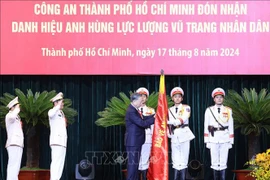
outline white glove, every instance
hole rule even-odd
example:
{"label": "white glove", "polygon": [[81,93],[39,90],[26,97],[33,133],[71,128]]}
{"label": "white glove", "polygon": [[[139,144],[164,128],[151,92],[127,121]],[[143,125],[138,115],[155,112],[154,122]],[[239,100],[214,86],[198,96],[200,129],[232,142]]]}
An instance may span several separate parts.
{"label": "white glove", "polygon": [[181,124],[180,120],[173,120],[173,125],[176,126],[180,125]]}
{"label": "white glove", "polygon": [[167,134],[168,138],[172,138],[173,135],[168,132]]}
{"label": "white glove", "polygon": [[14,111],[14,114],[19,114],[20,110],[20,107],[18,106],[17,105],[13,111]]}
{"label": "white glove", "polygon": [[173,123],[174,122],[170,120],[166,122],[168,123],[166,124],[172,125]]}
{"label": "white glove", "polygon": [[209,143],[209,137],[204,137],[204,143]]}
{"label": "white glove", "polygon": [[212,143],[206,143],[206,147],[209,149],[211,149],[211,147]]}

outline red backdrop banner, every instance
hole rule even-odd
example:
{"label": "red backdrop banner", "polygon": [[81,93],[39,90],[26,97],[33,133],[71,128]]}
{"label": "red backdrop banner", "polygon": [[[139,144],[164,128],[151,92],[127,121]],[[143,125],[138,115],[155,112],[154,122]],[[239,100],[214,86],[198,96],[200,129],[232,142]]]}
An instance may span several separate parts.
{"label": "red backdrop banner", "polygon": [[167,75],[186,74],[198,75],[217,74],[270,74],[270,52],[268,48],[270,37],[270,18],[269,13],[270,1],[179,1],[65,1],[1,1],[1,55],[0,74],[59,74],[120,75],[159,74],[160,69],[164,69]]}

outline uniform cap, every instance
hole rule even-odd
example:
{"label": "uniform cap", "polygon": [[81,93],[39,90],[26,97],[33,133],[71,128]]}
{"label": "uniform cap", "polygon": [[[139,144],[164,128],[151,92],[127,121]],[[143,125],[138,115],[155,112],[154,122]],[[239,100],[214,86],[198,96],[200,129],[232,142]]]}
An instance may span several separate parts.
{"label": "uniform cap", "polygon": [[9,109],[13,107],[14,105],[19,104],[18,99],[18,97],[15,98],[9,102],[9,104],[7,106]]}
{"label": "uniform cap", "polygon": [[221,95],[225,96],[225,91],[221,88],[217,88],[213,90],[212,93],[212,98],[213,98],[217,95]]}
{"label": "uniform cap", "polygon": [[63,93],[61,92],[59,93],[49,101],[54,102],[58,100],[63,99]]}
{"label": "uniform cap", "polygon": [[147,98],[149,96],[149,92],[146,88],[142,87],[138,88],[140,89],[137,89],[136,93],[147,95]]}
{"label": "uniform cap", "polygon": [[184,92],[182,88],[178,87],[176,87],[172,89],[170,94],[172,98],[175,94],[182,94],[180,95],[184,96]]}

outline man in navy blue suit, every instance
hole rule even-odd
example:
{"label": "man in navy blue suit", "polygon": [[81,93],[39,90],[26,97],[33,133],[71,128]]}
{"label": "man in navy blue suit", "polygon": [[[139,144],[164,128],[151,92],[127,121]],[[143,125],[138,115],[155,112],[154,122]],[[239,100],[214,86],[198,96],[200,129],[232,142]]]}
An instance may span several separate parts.
{"label": "man in navy blue suit", "polygon": [[138,109],[142,104],[142,95],[138,93],[133,93],[135,94],[132,94],[130,99],[131,103],[128,108],[126,114],[125,119],[126,125],[125,144],[128,157],[127,174],[127,180],[138,180],[138,176],[139,172],[138,169],[141,151],[142,145],[144,144],[145,140],[145,129],[149,127],[150,125],[154,124],[154,115],[148,116],[143,116],[139,110]]}

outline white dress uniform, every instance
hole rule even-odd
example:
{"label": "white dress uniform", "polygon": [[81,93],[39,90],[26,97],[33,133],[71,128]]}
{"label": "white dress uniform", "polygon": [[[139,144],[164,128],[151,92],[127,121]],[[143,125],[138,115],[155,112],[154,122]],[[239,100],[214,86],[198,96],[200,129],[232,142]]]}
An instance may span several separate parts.
{"label": "white dress uniform", "polygon": [[[19,114],[20,110],[19,108],[15,108],[13,111],[9,111],[5,118],[5,122],[7,134],[7,139],[6,146],[8,153],[8,157],[9,157],[8,161],[7,170],[7,180],[18,180],[18,176],[21,164],[21,160],[23,151],[24,143],[24,135],[22,129],[22,125],[21,120],[18,114]],[[18,101],[18,97],[17,97],[11,101],[8,105],[8,108],[11,108],[15,105],[19,103]]]}
{"label": "white dress uniform", "polygon": [[[66,120],[64,114],[60,109],[60,105],[57,105],[50,109],[48,113],[49,118],[50,130],[50,136],[51,156],[52,159],[50,167],[51,180],[58,180],[61,178],[64,166],[65,159],[66,153],[67,139]],[[54,97],[51,101],[55,101],[63,98],[63,95],[64,94],[60,93]]]}
{"label": "white dress uniform", "polygon": [[[145,135],[146,133],[145,139],[146,137],[145,142],[142,146],[140,160],[139,166],[139,170],[144,170],[148,169],[149,165],[149,161],[151,150],[152,142],[152,138],[154,127],[154,125],[151,125],[150,128],[145,129]],[[147,116],[155,114],[155,110],[153,108],[147,107],[146,105],[138,109],[143,112],[141,113],[145,116]]]}
{"label": "white dress uniform", "polygon": [[171,137],[171,141],[172,157],[173,168],[177,170],[181,170],[187,168],[188,161],[189,157],[190,147],[190,141],[196,137],[194,135],[188,126],[190,114],[190,106],[182,104],[180,104],[180,105],[169,108],[169,119],[168,124],[174,126],[174,129],[170,137]]}
{"label": "white dress uniform", "polygon": [[[204,133],[204,140],[208,149],[210,149],[211,157],[211,168],[218,171],[226,169],[227,167],[228,152],[234,142],[234,128],[233,123],[232,112],[231,108],[222,105],[219,107],[215,106],[208,107],[205,112]],[[208,129],[209,125],[215,128],[214,132],[214,136],[212,136]],[[222,128],[223,125],[225,129]],[[212,110],[212,114],[211,112],[210,110]],[[215,119],[216,117],[217,121]]]}

